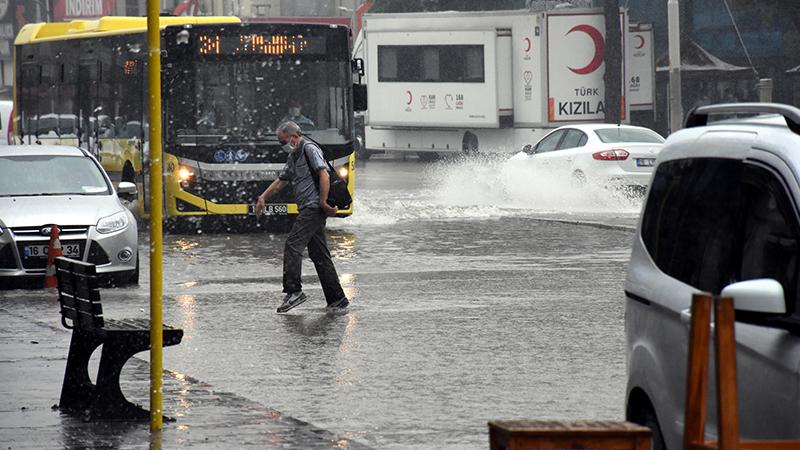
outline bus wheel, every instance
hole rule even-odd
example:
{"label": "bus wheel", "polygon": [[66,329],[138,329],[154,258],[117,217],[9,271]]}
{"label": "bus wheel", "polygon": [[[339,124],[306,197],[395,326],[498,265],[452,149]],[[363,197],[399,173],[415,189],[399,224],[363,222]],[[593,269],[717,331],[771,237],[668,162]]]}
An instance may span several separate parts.
{"label": "bus wheel", "polygon": [[417,155],[420,161],[425,162],[430,162],[437,161],[439,158],[439,154],[435,152],[417,152]]}
{"label": "bus wheel", "polygon": [[479,145],[478,138],[473,132],[467,131],[464,135],[462,141],[462,152],[467,156],[471,156],[479,154]]}
{"label": "bus wheel", "polygon": [[284,234],[290,231],[296,218],[295,214],[288,216],[275,216],[269,217],[269,216],[262,220],[261,227],[265,231],[269,233]]}

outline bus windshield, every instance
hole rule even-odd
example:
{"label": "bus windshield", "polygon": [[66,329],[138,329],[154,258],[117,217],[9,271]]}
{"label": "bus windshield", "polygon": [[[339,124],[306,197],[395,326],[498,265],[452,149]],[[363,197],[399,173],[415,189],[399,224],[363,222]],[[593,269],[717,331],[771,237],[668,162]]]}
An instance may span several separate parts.
{"label": "bus windshield", "polygon": [[277,126],[285,120],[293,120],[316,140],[329,144],[343,144],[351,139],[351,125],[348,111],[349,85],[343,82],[349,79],[349,63],[344,61],[314,60],[299,58],[205,58],[193,62],[190,69],[181,71],[181,76],[174,78],[170,86],[167,110],[169,125],[168,139],[180,143],[199,138],[217,138],[251,140],[274,140]]}

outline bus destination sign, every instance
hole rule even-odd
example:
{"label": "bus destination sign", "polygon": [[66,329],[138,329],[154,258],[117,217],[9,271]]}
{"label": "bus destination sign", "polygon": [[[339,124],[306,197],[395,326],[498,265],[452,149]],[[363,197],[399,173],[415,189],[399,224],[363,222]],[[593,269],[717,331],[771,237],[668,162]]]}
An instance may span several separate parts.
{"label": "bus destination sign", "polygon": [[292,34],[249,33],[236,34],[218,33],[209,33],[200,35],[197,40],[197,50],[200,55],[271,55],[275,56],[292,55],[322,55],[326,53],[325,37],[316,36],[312,37]]}

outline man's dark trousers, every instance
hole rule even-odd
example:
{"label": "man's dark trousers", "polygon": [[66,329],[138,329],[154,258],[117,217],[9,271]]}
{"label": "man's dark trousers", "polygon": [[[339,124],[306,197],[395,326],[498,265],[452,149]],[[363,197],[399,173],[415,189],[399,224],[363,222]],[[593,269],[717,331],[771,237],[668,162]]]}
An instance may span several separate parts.
{"label": "man's dark trousers", "polygon": [[308,207],[301,210],[286,240],[284,252],[283,281],[284,292],[289,293],[301,291],[301,267],[303,251],[307,246],[310,259],[314,264],[328,305],[345,297],[326,242],[325,227],[327,218],[319,208]]}

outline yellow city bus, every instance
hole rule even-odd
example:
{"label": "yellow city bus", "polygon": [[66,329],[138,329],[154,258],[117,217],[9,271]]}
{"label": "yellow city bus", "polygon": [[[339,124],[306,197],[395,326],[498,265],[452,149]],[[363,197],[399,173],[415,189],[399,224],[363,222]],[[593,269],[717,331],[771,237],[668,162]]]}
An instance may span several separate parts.
{"label": "yellow city bus", "polygon": [[[279,173],[288,155],[282,152],[275,133],[277,125],[299,109],[305,120],[301,123],[304,133],[322,146],[327,159],[346,177],[352,195],[355,163],[353,123],[354,104],[364,103],[365,89],[353,84],[353,71],[364,67],[351,61],[349,28],[339,25],[303,23],[242,23],[236,17],[161,17],[162,81],[165,217],[174,221],[187,217],[245,217],[252,214],[256,198]],[[114,181],[136,182],[140,189],[138,213],[148,214],[148,121],[146,18],[106,17],[98,20],[25,25],[15,40],[14,142],[77,145],[95,154]],[[287,189],[267,207],[267,215],[290,216],[298,213]],[[348,217],[353,207],[338,214]]]}

